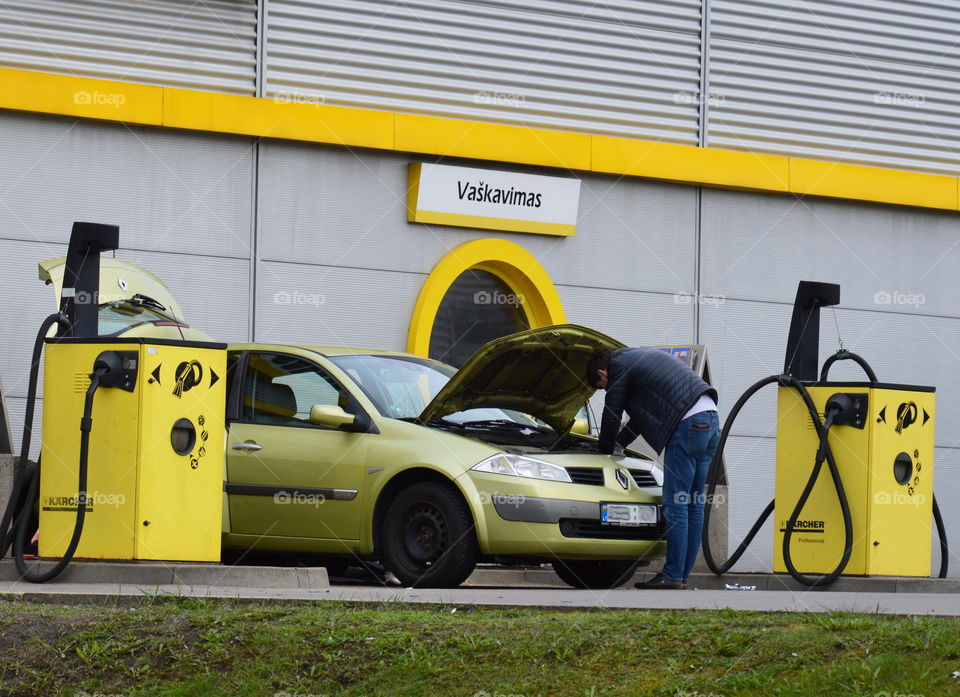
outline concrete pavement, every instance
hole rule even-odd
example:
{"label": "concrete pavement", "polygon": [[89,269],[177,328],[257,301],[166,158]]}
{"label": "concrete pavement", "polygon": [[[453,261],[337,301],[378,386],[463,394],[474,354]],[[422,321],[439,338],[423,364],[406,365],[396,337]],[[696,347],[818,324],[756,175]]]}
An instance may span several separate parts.
{"label": "concrete pavement", "polygon": [[[146,598],[195,597],[277,602],[296,601],[332,601],[370,603],[422,603],[458,607],[532,608],[558,610],[635,609],[732,609],[736,610],[822,612],[840,611],[893,614],[960,616],[960,584],[957,580],[907,579],[841,579],[838,584],[849,582],[849,590],[816,591],[805,588],[782,588],[783,577],[747,573],[728,578],[703,577],[703,583],[739,583],[767,590],[751,591],[698,587],[698,579],[692,579],[692,590],[678,591],[621,589],[602,591],[576,590],[561,586],[553,573],[542,569],[510,570],[480,568],[463,587],[456,589],[411,589],[395,587],[348,585],[329,586],[325,569],[282,567],[228,567],[212,564],[119,564],[80,562],[71,565],[59,579],[43,585],[19,581],[10,561],[0,562],[0,594],[37,602],[73,603],[138,602]],[[870,582],[879,582],[871,591]]]}

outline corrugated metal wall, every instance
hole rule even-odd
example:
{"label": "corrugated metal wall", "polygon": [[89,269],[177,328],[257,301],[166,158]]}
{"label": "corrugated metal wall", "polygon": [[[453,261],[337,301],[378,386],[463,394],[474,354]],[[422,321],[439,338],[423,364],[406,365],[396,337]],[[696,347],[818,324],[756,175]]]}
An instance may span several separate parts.
{"label": "corrugated metal wall", "polygon": [[384,4],[375,0],[346,0],[334,3],[311,0],[269,0],[265,52],[266,95],[284,99],[518,124],[555,129],[620,135],[691,144],[697,144],[700,52],[700,0],[675,0],[669,3],[629,0],[592,4],[568,0],[484,1],[404,0]]}
{"label": "corrugated metal wall", "polygon": [[950,0],[926,0],[922,3],[891,0],[808,0],[798,3],[782,3],[775,0],[710,0],[709,80],[711,97],[707,145],[720,148],[805,156],[810,158],[877,165],[900,169],[956,174],[960,158],[960,55],[956,50],[956,38],[960,31],[960,5]]}
{"label": "corrugated metal wall", "polygon": [[[960,261],[960,220],[955,214],[810,198],[801,201],[784,196],[705,189],[702,201],[701,286],[704,292],[724,297],[723,304],[701,306],[701,341],[708,346],[721,397],[721,411],[728,410],[743,391],[760,378],[782,372],[793,300],[799,280],[835,282],[841,284],[841,309],[825,309],[821,317],[821,362],[841,345],[865,357],[883,382],[937,386],[937,405],[935,483],[949,533],[960,530],[960,392],[956,371],[960,355],[960,315],[951,278]],[[768,387],[751,400],[736,422],[726,458],[731,485],[730,526],[732,541],[741,540],[773,494],[776,423],[775,387]],[[770,569],[773,533],[769,522],[739,567],[755,570]],[[862,380],[862,370],[846,361],[831,369],[831,378]]]}
{"label": "corrugated metal wall", "polygon": [[184,2],[180,0],[101,0],[78,2],[71,0],[7,0],[0,4],[0,66],[99,78],[244,94],[254,94],[256,68],[257,0],[206,0],[202,2]]}
{"label": "corrugated metal wall", "polygon": [[65,255],[72,222],[78,220],[118,224],[121,231],[119,257],[146,267],[164,279],[178,298],[188,321],[222,341],[236,341],[248,338],[251,308],[250,289],[253,153],[249,139],[153,129],[0,111],[0,304],[0,369],[15,442],[19,442],[24,409],[31,349],[38,323],[56,309],[54,293],[37,278],[37,261]]}

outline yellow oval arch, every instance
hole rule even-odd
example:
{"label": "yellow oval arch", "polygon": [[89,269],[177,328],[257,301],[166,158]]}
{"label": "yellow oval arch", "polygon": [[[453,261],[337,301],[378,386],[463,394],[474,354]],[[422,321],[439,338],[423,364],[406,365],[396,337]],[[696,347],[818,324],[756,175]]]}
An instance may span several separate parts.
{"label": "yellow oval arch", "polygon": [[468,269],[479,269],[494,274],[509,286],[518,299],[531,328],[566,323],[566,316],[558,292],[546,271],[533,255],[517,244],[502,239],[488,238],[464,243],[449,251],[435,266],[422,287],[414,309],[408,336],[407,352],[428,357],[433,324],[442,299],[457,277]]}

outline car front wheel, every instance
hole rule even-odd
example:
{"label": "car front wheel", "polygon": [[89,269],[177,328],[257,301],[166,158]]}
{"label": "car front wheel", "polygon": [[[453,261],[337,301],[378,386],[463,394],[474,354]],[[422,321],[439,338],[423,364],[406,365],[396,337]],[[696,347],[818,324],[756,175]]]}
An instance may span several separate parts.
{"label": "car front wheel", "polygon": [[552,563],[555,573],[566,583],[574,588],[585,589],[612,589],[624,584],[632,577],[638,564],[637,561],[606,560],[598,561],[591,561],[557,560]]}
{"label": "car front wheel", "polygon": [[466,503],[452,486],[436,482],[422,482],[402,490],[390,505],[384,519],[382,546],[385,565],[405,587],[456,587],[472,573],[478,557],[478,549],[472,516]]}

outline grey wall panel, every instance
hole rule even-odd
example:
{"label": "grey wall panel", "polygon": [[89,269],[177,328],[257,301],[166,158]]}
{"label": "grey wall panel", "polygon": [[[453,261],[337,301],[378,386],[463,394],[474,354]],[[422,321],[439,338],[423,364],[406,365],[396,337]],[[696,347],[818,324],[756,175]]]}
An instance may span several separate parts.
{"label": "grey wall panel", "polygon": [[694,315],[693,306],[689,304],[677,304],[672,295],[607,289],[565,286],[561,285],[558,289],[569,322],[589,326],[609,335],[631,346],[693,343],[694,334]]}
{"label": "grey wall panel", "polygon": [[258,270],[256,341],[405,350],[410,317],[425,275],[347,268],[322,267],[303,264],[262,262]]}
{"label": "grey wall panel", "polygon": [[246,94],[254,92],[256,60],[256,0],[211,0],[189,3],[178,0],[143,0],[134,3],[117,0],[74,2],[67,0],[11,0],[0,5],[0,66],[99,78]]}
{"label": "grey wall panel", "polygon": [[820,280],[841,283],[843,307],[926,315],[959,316],[952,270],[960,267],[960,245],[955,244],[960,231],[960,218],[954,214],[833,200],[737,192],[704,190],[702,222],[703,290],[735,298],[793,303],[798,280]]}
{"label": "grey wall panel", "polygon": [[709,114],[708,145],[717,147],[953,174],[958,163],[957,145],[960,140],[960,91],[957,87],[958,60],[952,48],[960,23],[960,9],[951,2],[912,3],[818,0],[790,5],[762,0],[719,0],[711,5],[710,62],[710,94],[714,96]]}
{"label": "grey wall panel", "polygon": [[270,0],[267,25],[266,92],[275,98],[530,125],[567,130],[643,137],[690,144],[697,143],[700,52],[698,0],[675,0],[669,3],[619,2],[588,6],[573,2],[442,2],[438,0],[406,0],[387,4],[366,0],[326,3],[313,0]]}
{"label": "grey wall panel", "polygon": [[252,147],[248,139],[166,130],[127,127],[123,125],[4,112],[0,114],[0,208],[0,236],[61,242],[67,239],[73,221],[80,220],[118,224],[120,228],[123,248],[249,258],[252,205]]}
{"label": "grey wall panel", "polygon": [[538,258],[556,283],[675,293],[694,290],[695,224],[695,189],[651,182],[587,176],[582,179],[578,233],[569,238],[406,223],[407,164],[412,158],[265,140],[261,147],[260,222],[262,259],[427,273],[449,250],[465,241],[487,237],[506,238],[520,245]]}
{"label": "grey wall panel", "polygon": [[[729,550],[733,551],[744,538],[763,510],[774,497],[775,483],[775,459],[776,441],[771,438],[761,438],[730,436],[725,452],[728,480]],[[772,571],[773,549],[773,524],[771,516],[758,533],[753,542],[732,571],[737,572],[768,572]]]}
{"label": "grey wall panel", "polygon": [[66,244],[0,239],[0,297],[4,298],[0,305],[0,370],[6,397],[25,397],[27,393],[29,370],[33,345],[39,326],[43,319],[57,310],[56,298],[53,290],[38,279],[37,261],[66,255]]}
{"label": "grey wall panel", "polygon": [[135,263],[153,272],[167,284],[180,303],[188,323],[206,333],[218,341],[246,341],[248,336],[250,304],[249,295],[250,261],[246,260],[186,254],[173,254],[122,249],[117,252],[118,258]]}
{"label": "grey wall panel", "polygon": [[[751,385],[762,378],[782,372],[785,348],[792,306],[768,303],[745,302],[728,299],[720,305],[702,306],[700,343],[707,345],[714,384],[719,392],[721,417],[725,418],[738,397]],[[737,421],[733,432],[740,435],[773,437],[776,430],[776,388],[772,386],[763,389],[746,405]]]}
{"label": "grey wall panel", "polygon": [[[0,239],[0,295],[4,299],[0,304],[0,373],[4,392],[3,396],[9,419],[14,453],[19,453],[20,449],[32,350],[38,328],[42,320],[58,308],[53,290],[37,278],[37,261],[66,255],[66,244]],[[42,398],[44,386],[42,369],[39,374],[38,395],[31,456],[35,458],[39,452],[39,446],[42,429]]]}
{"label": "grey wall panel", "polygon": [[[948,540],[950,544],[949,569],[949,578],[960,578],[960,555],[957,550],[957,542],[960,535],[960,499],[956,492],[960,491],[960,448],[955,445],[950,448],[935,448],[935,492],[943,519]],[[932,557],[932,575],[938,575],[940,566],[940,556],[939,539],[932,522],[933,529],[931,535]]]}

